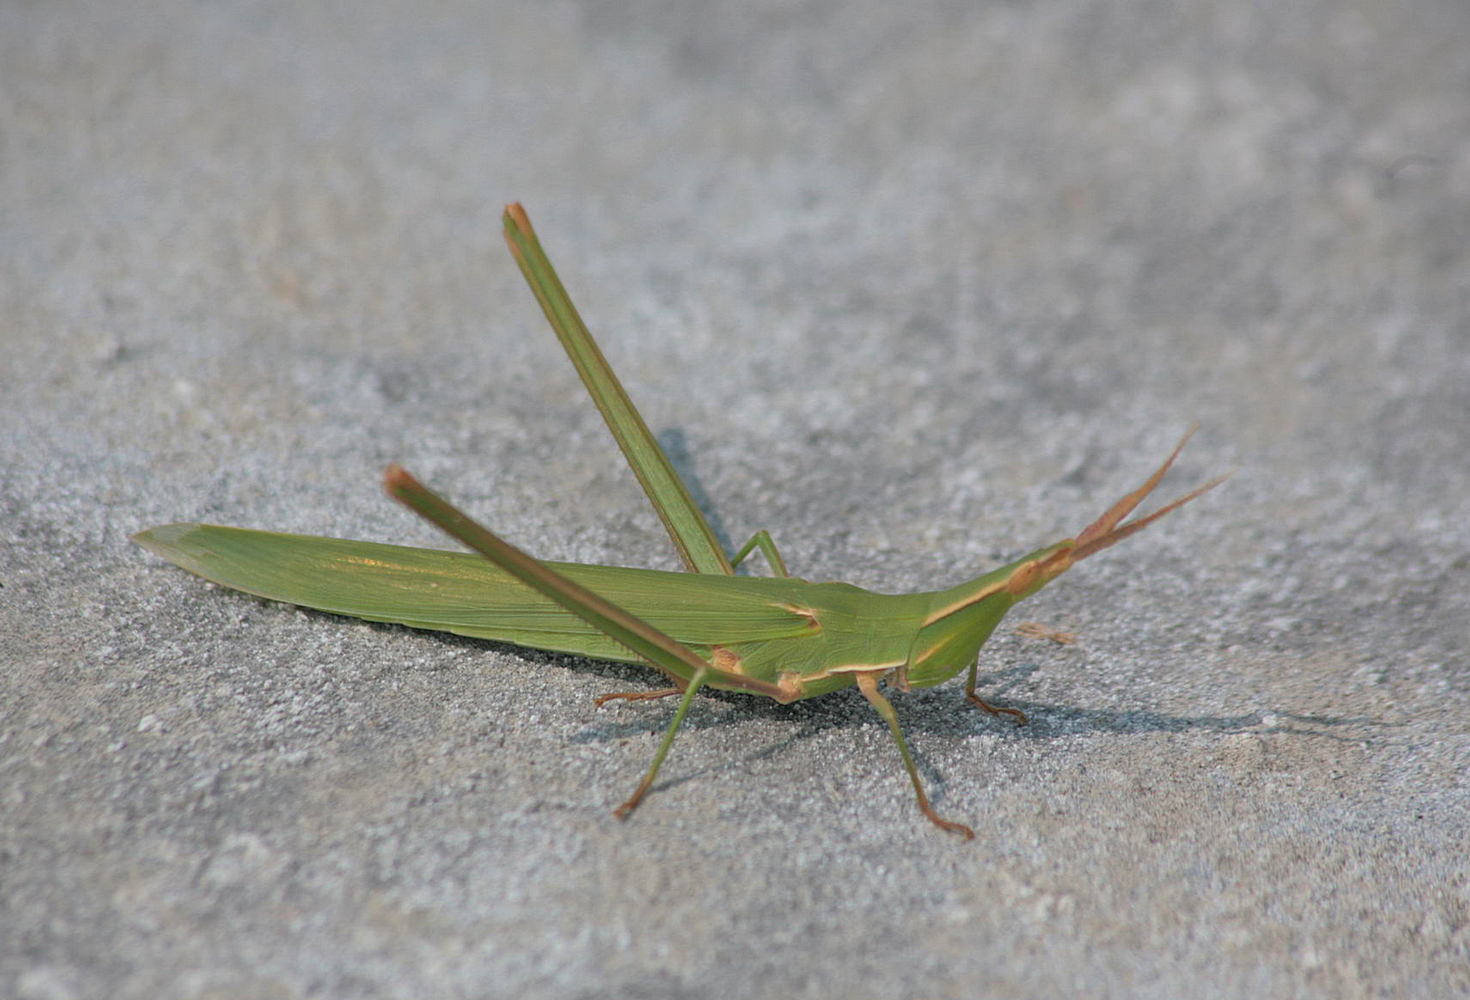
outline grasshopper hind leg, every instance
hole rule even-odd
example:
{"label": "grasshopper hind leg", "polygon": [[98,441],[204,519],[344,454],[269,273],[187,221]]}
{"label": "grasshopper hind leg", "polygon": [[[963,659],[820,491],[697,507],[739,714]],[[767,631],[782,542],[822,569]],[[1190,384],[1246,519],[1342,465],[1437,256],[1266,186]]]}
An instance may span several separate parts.
{"label": "grasshopper hind leg", "polygon": [[[626,819],[636,807],[653,784],[659,770],[688,711],[694,696],[705,683],[709,675],[706,669],[697,670],[682,692],[675,691],[683,696],[644,777],[631,796],[613,812],[618,819]],[[661,692],[650,692],[657,697]]]}

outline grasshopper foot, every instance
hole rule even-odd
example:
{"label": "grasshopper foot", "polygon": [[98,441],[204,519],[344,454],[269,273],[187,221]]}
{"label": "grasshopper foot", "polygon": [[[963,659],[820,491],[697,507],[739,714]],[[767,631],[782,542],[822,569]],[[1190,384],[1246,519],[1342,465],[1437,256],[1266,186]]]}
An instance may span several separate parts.
{"label": "grasshopper foot", "polygon": [[1018,725],[1025,725],[1028,720],[1026,715],[1021,710],[1009,707],[995,706],[985,701],[973,692],[967,692],[966,696],[968,700],[987,713],[996,716],[1005,715],[1014,718]]}
{"label": "grasshopper foot", "polygon": [[930,821],[945,831],[958,834],[967,840],[973,840],[975,835],[973,829],[966,825],[945,819],[938,814],[927,801],[921,799],[919,803],[921,809]]}
{"label": "grasshopper foot", "polygon": [[620,805],[613,811],[613,815],[619,820],[626,820],[630,814],[634,811],[642,797],[642,789],[631,798]]}

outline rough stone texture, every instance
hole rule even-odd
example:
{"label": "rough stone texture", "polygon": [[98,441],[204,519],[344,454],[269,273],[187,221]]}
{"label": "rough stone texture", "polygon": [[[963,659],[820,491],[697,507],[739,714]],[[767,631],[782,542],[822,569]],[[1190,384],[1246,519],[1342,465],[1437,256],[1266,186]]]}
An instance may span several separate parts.
{"label": "rough stone texture", "polygon": [[[1447,996],[1470,992],[1470,641],[1470,65],[1464,0],[928,3],[70,3],[0,4],[0,585],[0,996],[24,998],[690,997]],[[922,821],[882,725],[853,692],[791,707],[721,695],[696,706],[655,794],[627,824],[609,817],[647,763],[669,704],[591,707],[594,695],[645,683],[641,671],[301,612],[211,588],[128,544],[130,531],[178,519],[437,545],[440,539],[377,493],[379,467],[399,459],[539,555],[671,567],[671,552],[502,249],[498,212],[523,199],[606,349],[733,539],[768,526],[799,574],[898,590],[943,583],[1077,529],[1148,470],[1188,422],[1204,426],[1166,492],[1234,467],[1226,488],[1052,586],[1023,615],[1079,632],[1070,648],[1004,634],[986,652],[987,692],[1032,715],[1022,730],[965,708],[957,684],[897,701],[941,810],[978,829],[966,844]]]}

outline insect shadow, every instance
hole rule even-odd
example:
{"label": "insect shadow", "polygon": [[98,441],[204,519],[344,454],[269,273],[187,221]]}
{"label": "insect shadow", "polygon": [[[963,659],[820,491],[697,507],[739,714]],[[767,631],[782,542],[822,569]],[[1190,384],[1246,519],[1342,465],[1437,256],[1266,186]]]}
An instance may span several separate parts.
{"label": "insect shadow", "polygon": [[[1022,709],[1030,720],[1024,726],[982,714],[968,705],[957,687],[910,691],[896,702],[910,731],[950,740],[988,733],[1028,742],[1051,741],[1064,736],[1198,732],[1227,735],[1247,732],[1315,737],[1347,743],[1361,743],[1364,737],[1334,731],[1349,727],[1385,727],[1393,724],[1362,716],[1311,715],[1265,710],[1225,715],[1185,715],[1142,709],[1085,708],[1062,703],[1004,698],[1005,704]],[[761,719],[796,724],[796,729],[780,739],[723,762],[665,779],[658,787],[669,788],[693,778],[734,769],[741,764],[767,759],[833,730],[881,727],[855,689],[823,699],[781,704],[736,692],[707,689],[693,706],[683,726],[690,730],[722,729]],[[601,660],[440,633],[423,632],[426,639],[463,648],[512,654],[523,661],[606,679],[633,691],[648,686],[648,670],[638,665]],[[569,741],[584,744],[616,742],[657,733],[666,725],[671,706],[655,704],[594,708],[595,694],[588,693],[588,711],[595,714]],[[1029,660],[980,675],[980,685],[999,695],[1042,669],[1039,662]],[[942,790],[943,780],[917,751],[920,768]],[[402,632],[406,626],[386,624],[373,627]]]}

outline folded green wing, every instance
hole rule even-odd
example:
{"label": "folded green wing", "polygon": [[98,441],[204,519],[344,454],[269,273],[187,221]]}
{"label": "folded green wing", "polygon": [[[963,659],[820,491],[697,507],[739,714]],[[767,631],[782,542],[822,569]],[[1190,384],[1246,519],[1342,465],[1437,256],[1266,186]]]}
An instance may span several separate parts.
{"label": "folded green wing", "polygon": [[[133,539],[154,553],[210,581],[258,596],[354,617],[609,659],[638,662],[638,657],[478,555],[322,537],[286,534],[201,524],[171,524],[139,533]],[[699,646],[810,635],[811,620],[786,608],[801,581],[697,574],[555,562],[547,564],[684,644]]]}

